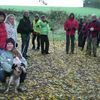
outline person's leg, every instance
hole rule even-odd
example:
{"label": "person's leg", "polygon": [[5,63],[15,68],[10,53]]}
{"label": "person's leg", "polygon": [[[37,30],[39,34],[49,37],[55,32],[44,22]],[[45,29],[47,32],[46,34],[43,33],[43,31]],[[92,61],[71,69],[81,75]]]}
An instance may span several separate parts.
{"label": "person's leg", "polygon": [[85,45],[86,39],[86,37],[83,37],[82,44],[82,50],[83,50]]}
{"label": "person's leg", "polygon": [[91,37],[88,37],[87,40],[87,54],[90,55],[91,55],[91,41],[92,43]]}
{"label": "person's leg", "polygon": [[48,52],[49,50],[49,40],[47,34],[45,37],[45,53],[48,54],[50,53]]}
{"label": "person's leg", "polygon": [[97,45],[97,38],[92,38],[93,51],[93,56],[96,57],[97,47],[96,43]]}
{"label": "person's leg", "polygon": [[22,53],[23,57],[27,58],[27,51],[29,46],[30,34],[26,35],[28,34],[23,34],[22,36],[23,38],[22,43],[23,41],[22,45],[23,43],[22,48]]}
{"label": "person's leg", "polygon": [[66,53],[68,54],[69,53],[69,49],[70,41],[70,36],[66,35]]}
{"label": "person's leg", "polygon": [[22,55],[24,55],[24,51],[25,41],[25,36],[23,32],[21,35],[21,40],[22,44],[21,47],[21,51]]}
{"label": "person's leg", "polygon": [[84,33],[80,32],[78,38],[78,47],[82,47],[82,40],[83,34]]}
{"label": "person's leg", "polygon": [[44,35],[41,35],[41,53],[44,54],[45,53],[44,48],[44,38],[45,40]]}
{"label": "person's leg", "polygon": [[41,35],[37,34],[37,49],[40,49],[40,36]]}
{"label": "person's leg", "polygon": [[35,44],[36,34],[32,34],[32,45],[33,45],[32,49],[35,49]]}
{"label": "person's leg", "polygon": [[74,44],[75,38],[74,34],[72,37],[71,35],[71,51],[72,55],[74,52],[75,42]]}
{"label": "person's leg", "polygon": [[26,57],[27,55],[28,48],[29,46],[30,36],[29,33],[26,37],[26,42],[25,51]]}

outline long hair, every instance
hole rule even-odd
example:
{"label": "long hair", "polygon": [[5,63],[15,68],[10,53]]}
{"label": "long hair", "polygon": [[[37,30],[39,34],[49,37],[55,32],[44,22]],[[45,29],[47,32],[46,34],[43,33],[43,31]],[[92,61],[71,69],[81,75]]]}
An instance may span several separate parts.
{"label": "long hair", "polygon": [[22,56],[16,48],[15,47],[12,51],[14,57],[18,57],[20,60],[22,57]]}

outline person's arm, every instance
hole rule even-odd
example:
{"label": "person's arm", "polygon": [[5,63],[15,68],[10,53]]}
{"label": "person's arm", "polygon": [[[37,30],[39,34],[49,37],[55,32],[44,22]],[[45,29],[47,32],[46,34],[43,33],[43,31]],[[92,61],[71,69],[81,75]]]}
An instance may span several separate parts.
{"label": "person's arm", "polygon": [[7,59],[6,56],[5,52],[4,54],[3,52],[0,56],[1,67],[7,72],[11,72],[12,70],[12,68],[11,61],[12,63],[11,59]]}

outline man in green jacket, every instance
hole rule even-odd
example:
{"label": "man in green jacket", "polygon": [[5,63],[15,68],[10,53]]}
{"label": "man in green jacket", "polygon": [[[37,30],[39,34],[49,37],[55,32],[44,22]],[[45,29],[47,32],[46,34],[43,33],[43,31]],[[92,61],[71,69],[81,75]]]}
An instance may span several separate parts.
{"label": "man in green jacket", "polygon": [[[39,26],[40,22],[39,15],[37,13],[35,16],[32,24],[34,32],[32,34],[32,42],[33,46],[32,49],[34,50],[35,49],[39,50],[40,48],[40,24]],[[35,41],[37,37],[37,47],[34,46],[36,46]]]}
{"label": "man in green jacket", "polygon": [[49,54],[48,50],[49,52],[49,44],[48,33],[50,32],[50,28],[47,20],[46,21],[46,16],[44,14],[41,18],[40,26],[41,32],[41,53],[44,54]]}

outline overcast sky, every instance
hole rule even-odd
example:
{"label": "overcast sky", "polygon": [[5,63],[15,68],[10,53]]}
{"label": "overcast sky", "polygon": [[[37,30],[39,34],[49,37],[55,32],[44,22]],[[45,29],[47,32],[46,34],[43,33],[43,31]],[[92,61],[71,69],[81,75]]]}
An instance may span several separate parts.
{"label": "overcast sky", "polygon": [[[82,0],[44,0],[44,1],[48,4],[45,6],[60,6],[65,7],[63,6],[68,7],[83,7],[83,3]],[[40,0],[41,1],[40,3],[39,0],[6,0],[0,0],[0,5],[19,5],[23,6],[21,5],[26,6],[44,6],[42,2],[43,1],[43,0]]]}

